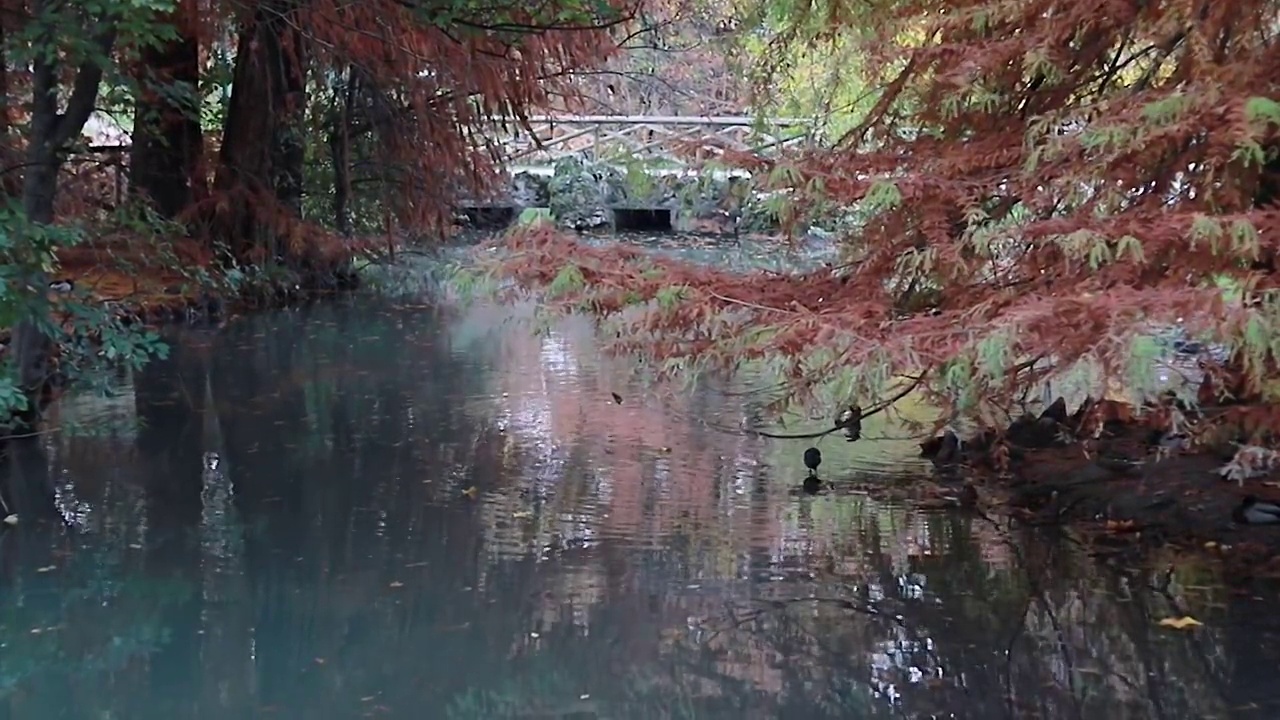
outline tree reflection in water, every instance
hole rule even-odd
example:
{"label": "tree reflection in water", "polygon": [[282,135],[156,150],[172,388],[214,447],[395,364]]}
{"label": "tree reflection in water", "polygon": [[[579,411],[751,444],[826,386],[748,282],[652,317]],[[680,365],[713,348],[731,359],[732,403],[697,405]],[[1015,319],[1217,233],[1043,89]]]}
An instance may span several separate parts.
{"label": "tree reflection in water", "polygon": [[[587,324],[568,322],[537,338],[489,306],[457,312],[366,300],[238,321],[222,330],[180,332],[174,354],[121,385],[132,404],[84,399],[61,408],[67,422],[91,413],[118,423],[93,436],[52,436],[8,460],[31,507],[74,496],[78,528],[62,531],[51,512],[0,537],[6,593],[0,597],[0,716],[19,717],[229,718],[234,717],[806,718],[827,717],[1104,718],[1274,717],[1275,588],[1232,592],[1207,569],[1181,565],[1171,574],[1112,569],[1064,538],[975,517],[924,513],[843,493],[811,497],[791,493],[799,447],[712,431],[703,420],[732,425],[749,410],[744,399],[707,388],[664,397],[598,351]],[[1206,626],[1183,633],[1158,627],[1160,618],[1193,614]]]}

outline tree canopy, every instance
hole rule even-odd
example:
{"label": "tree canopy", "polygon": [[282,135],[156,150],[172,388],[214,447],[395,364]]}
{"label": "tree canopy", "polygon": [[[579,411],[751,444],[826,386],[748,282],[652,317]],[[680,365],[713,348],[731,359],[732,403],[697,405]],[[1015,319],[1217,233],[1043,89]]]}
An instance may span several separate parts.
{"label": "tree canopy", "polygon": [[797,55],[850,47],[862,61],[842,86],[873,88],[858,119],[830,146],[779,159],[738,157],[795,204],[858,208],[863,222],[843,239],[843,263],[815,272],[738,274],[688,266],[636,252],[589,250],[566,237],[542,229],[514,238],[506,269],[526,287],[554,285],[566,305],[624,317],[620,345],[680,364],[731,369],[747,359],[772,358],[785,372],[790,394],[802,395],[823,384],[838,397],[884,398],[905,383],[930,393],[955,415],[988,416],[1046,378],[1084,363],[1095,370],[1099,385],[1125,380],[1151,390],[1152,332],[1172,325],[1228,346],[1235,380],[1212,388],[1274,401],[1277,357],[1276,193],[1280,186],[1277,10],[1274,0],[1178,3],[1143,0],[996,2],[988,0],[838,0],[783,2],[763,6],[772,39]]}
{"label": "tree canopy", "polygon": [[[157,347],[152,339],[131,332],[82,292],[51,300],[48,282],[73,264],[134,263],[116,283],[157,280],[138,266],[168,263],[194,284],[214,277],[245,284],[245,274],[271,266],[309,287],[331,285],[373,236],[397,239],[441,228],[458,196],[490,190],[496,165],[495,129],[520,124],[529,114],[572,105],[582,90],[575,73],[606,61],[643,22],[632,0],[547,0],[543,2],[478,3],[467,0],[373,0],[357,3],[322,0],[261,0],[205,3],[192,0],[5,0],[0,6],[0,183],[4,204],[0,329],[11,329],[0,386],[0,413],[35,410],[34,400],[55,374],[82,370],[97,357],[140,362]],[[124,131],[125,145],[101,137],[111,124]],[[48,362],[52,345],[65,350],[57,368]],[[106,354],[90,347],[102,341],[111,347]]]}
{"label": "tree canopy", "polygon": [[[1146,387],[1153,330],[1173,325],[1229,346],[1235,378],[1211,388],[1268,400],[1275,395],[1275,230],[1280,107],[1270,69],[1276,53],[1275,1],[1249,0],[1229,6],[1126,0],[1084,3],[890,0],[557,0],[480,4],[462,0],[255,0],[251,2],[6,0],[2,7],[0,156],[9,216],[1,315],[12,328],[12,384],[0,383],[0,398],[29,396],[46,382],[49,338],[111,335],[84,314],[71,331],[45,292],[48,280],[93,239],[144,237],[143,259],[155,260],[158,242],[188,265],[248,268],[276,262],[310,284],[332,274],[374,237],[401,238],[445,225],[452,199],[490,189],[499,160],[494,131],[520,125],[529,114],[570,108],[614,74],[648,74],[670,83],[706,68],[706,85],[680,107],[741,107],[739,61],[752,62],[756,110],[820,115],[829,142],[795,155],[732,158],[806,217],[832,209],[856,210],[839,265],[810,273],[741,275],[620,250],[592,250],[544,229],[515,237],[507,269],[526,286],[553,284],[567,307],[625,315],[620,349],[643,350],[678,367],[735,365],[766,357],[786,373],[788,395],[802,396],[820,386],[839,398],[884,398],[903,382],[928,392],[957,414],[980,414],[1083,362],[1097,370],[1100,384],[1119,378]],[[132,137],[128,147],[96,147],[81,131],[105,111]],[[81,160],[104,157],[128,168],[123,196],[110,179]],[[122,332],[110,356],[139,359],[154,347]],[[661,49],[707,41],[698,61],[670,62]]]}

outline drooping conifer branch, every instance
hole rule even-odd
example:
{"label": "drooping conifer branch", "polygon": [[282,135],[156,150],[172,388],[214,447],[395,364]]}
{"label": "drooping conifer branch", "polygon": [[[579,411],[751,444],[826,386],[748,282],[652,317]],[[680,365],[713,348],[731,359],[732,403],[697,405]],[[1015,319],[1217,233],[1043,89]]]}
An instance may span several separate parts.
{"label": "drooping conifer branch", "polygon": [[[1270,341],[1280,329],[1280,277],[1275,266],[1280,220],[1274,189],[1280,186],[1280,92],[1274,72],[1280,53],[1276,0],[1192,4],[1132,0],[1038,1],[1012,4],[987,0],[831,2],[808,4],[787,39],[817,46],[836,41],[857,43],[879,95],[861,124],[832,147],[782,159],[737,158],[801,205],[820,202],[861,209],[867,220],[842,240],[848,262],[842,270],[792,275],[735,275],[632,254],[599,256],[567,239],[536,233],[512,243],[519,256],[507,269],[529,287],[553,281],[569,265],[583,280],[565,301],[584,299],[599,313],[621,312],[635,331],[624,344],[658,356],[732,367],[743,358],[781,356],[798,393],[817,375],[840,378],[859,399],[875,401],[895,376],[931,368],[921,386],[953,410],[973,415],[987,405],[1010,405],[1044,374],[1005,372],[1028,357],[1046,355],[1059,373],[1083,360],[1097,368],[1100,387],[1135,381],[1151,366],[1150,333],[1173,324],[1231,347],[1250,392],[1276,395],[1277,363]],[[641,313],[628,308],[648,300],[660,308]]]}
{"label": "drooping conifer branch", "polygon": [[[514,121],[576,96],[571,71],[596,65],[617,49],[612,30],[635,15],[633,2],[582,3],[577,0],[523,4],[515,2],[466,5],[409,0],[372,0],[355,4],[341,0],[262,0],[238,6],[237,69],[215,192],[186,216],[199,218],[241,258],[251,251],[269,257],[296,257],[301,236],[316,234],[316,229],[299,229],[301,143],[310,93],[328,86],[314,87],[310,79],[350,73],[352,79],[341,131],[330,126],[330,136],[377,148],[377,178],[387,232],[447,229],[451,202],[461,195],[480,195],[497,185],[494,147],[484,133],[494,122]],[[349,167],[335,173],[346,177]]]}

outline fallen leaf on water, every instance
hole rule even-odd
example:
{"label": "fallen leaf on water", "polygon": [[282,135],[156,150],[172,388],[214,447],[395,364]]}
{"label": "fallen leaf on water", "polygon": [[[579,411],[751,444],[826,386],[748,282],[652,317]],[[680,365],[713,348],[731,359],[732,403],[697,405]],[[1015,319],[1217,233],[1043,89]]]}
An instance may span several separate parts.
{"label": "fallen leaf on water", "polygon": [[468,497],[473,498],[477,497],[478,491],[475,486],[472,486],[462,491],[462,494]]}
{"label": "fallen leaf on water", "polygon": [[1159,620],[1158,626],[1165,627],[1181,630],[1204,625],[1201,622],[1189,616],[1184,616],[1180,618],[1166,618]]}
{"label": "fallen leaf on water", "polygon": [[528,511],[517,511],[512,514],[513,519],[525,519],[533,517],[533,513]]}

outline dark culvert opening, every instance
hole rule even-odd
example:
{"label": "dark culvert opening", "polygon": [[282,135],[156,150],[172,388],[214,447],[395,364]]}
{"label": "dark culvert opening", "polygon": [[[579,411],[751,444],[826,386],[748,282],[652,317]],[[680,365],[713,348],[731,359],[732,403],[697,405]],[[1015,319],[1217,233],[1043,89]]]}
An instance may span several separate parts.
{"label": "dark culvert opening", "polygon": [[672,210],[663,208],[614,208],[614,231],[646,232],[651,233],[673,233]]}
{"label": "dark culvert opening", "polygon": [[512,206],[469,206],[461,208],[462,224],[467,227],[483,230],[502,230],[511,225],[516,220],[516,208]]}

